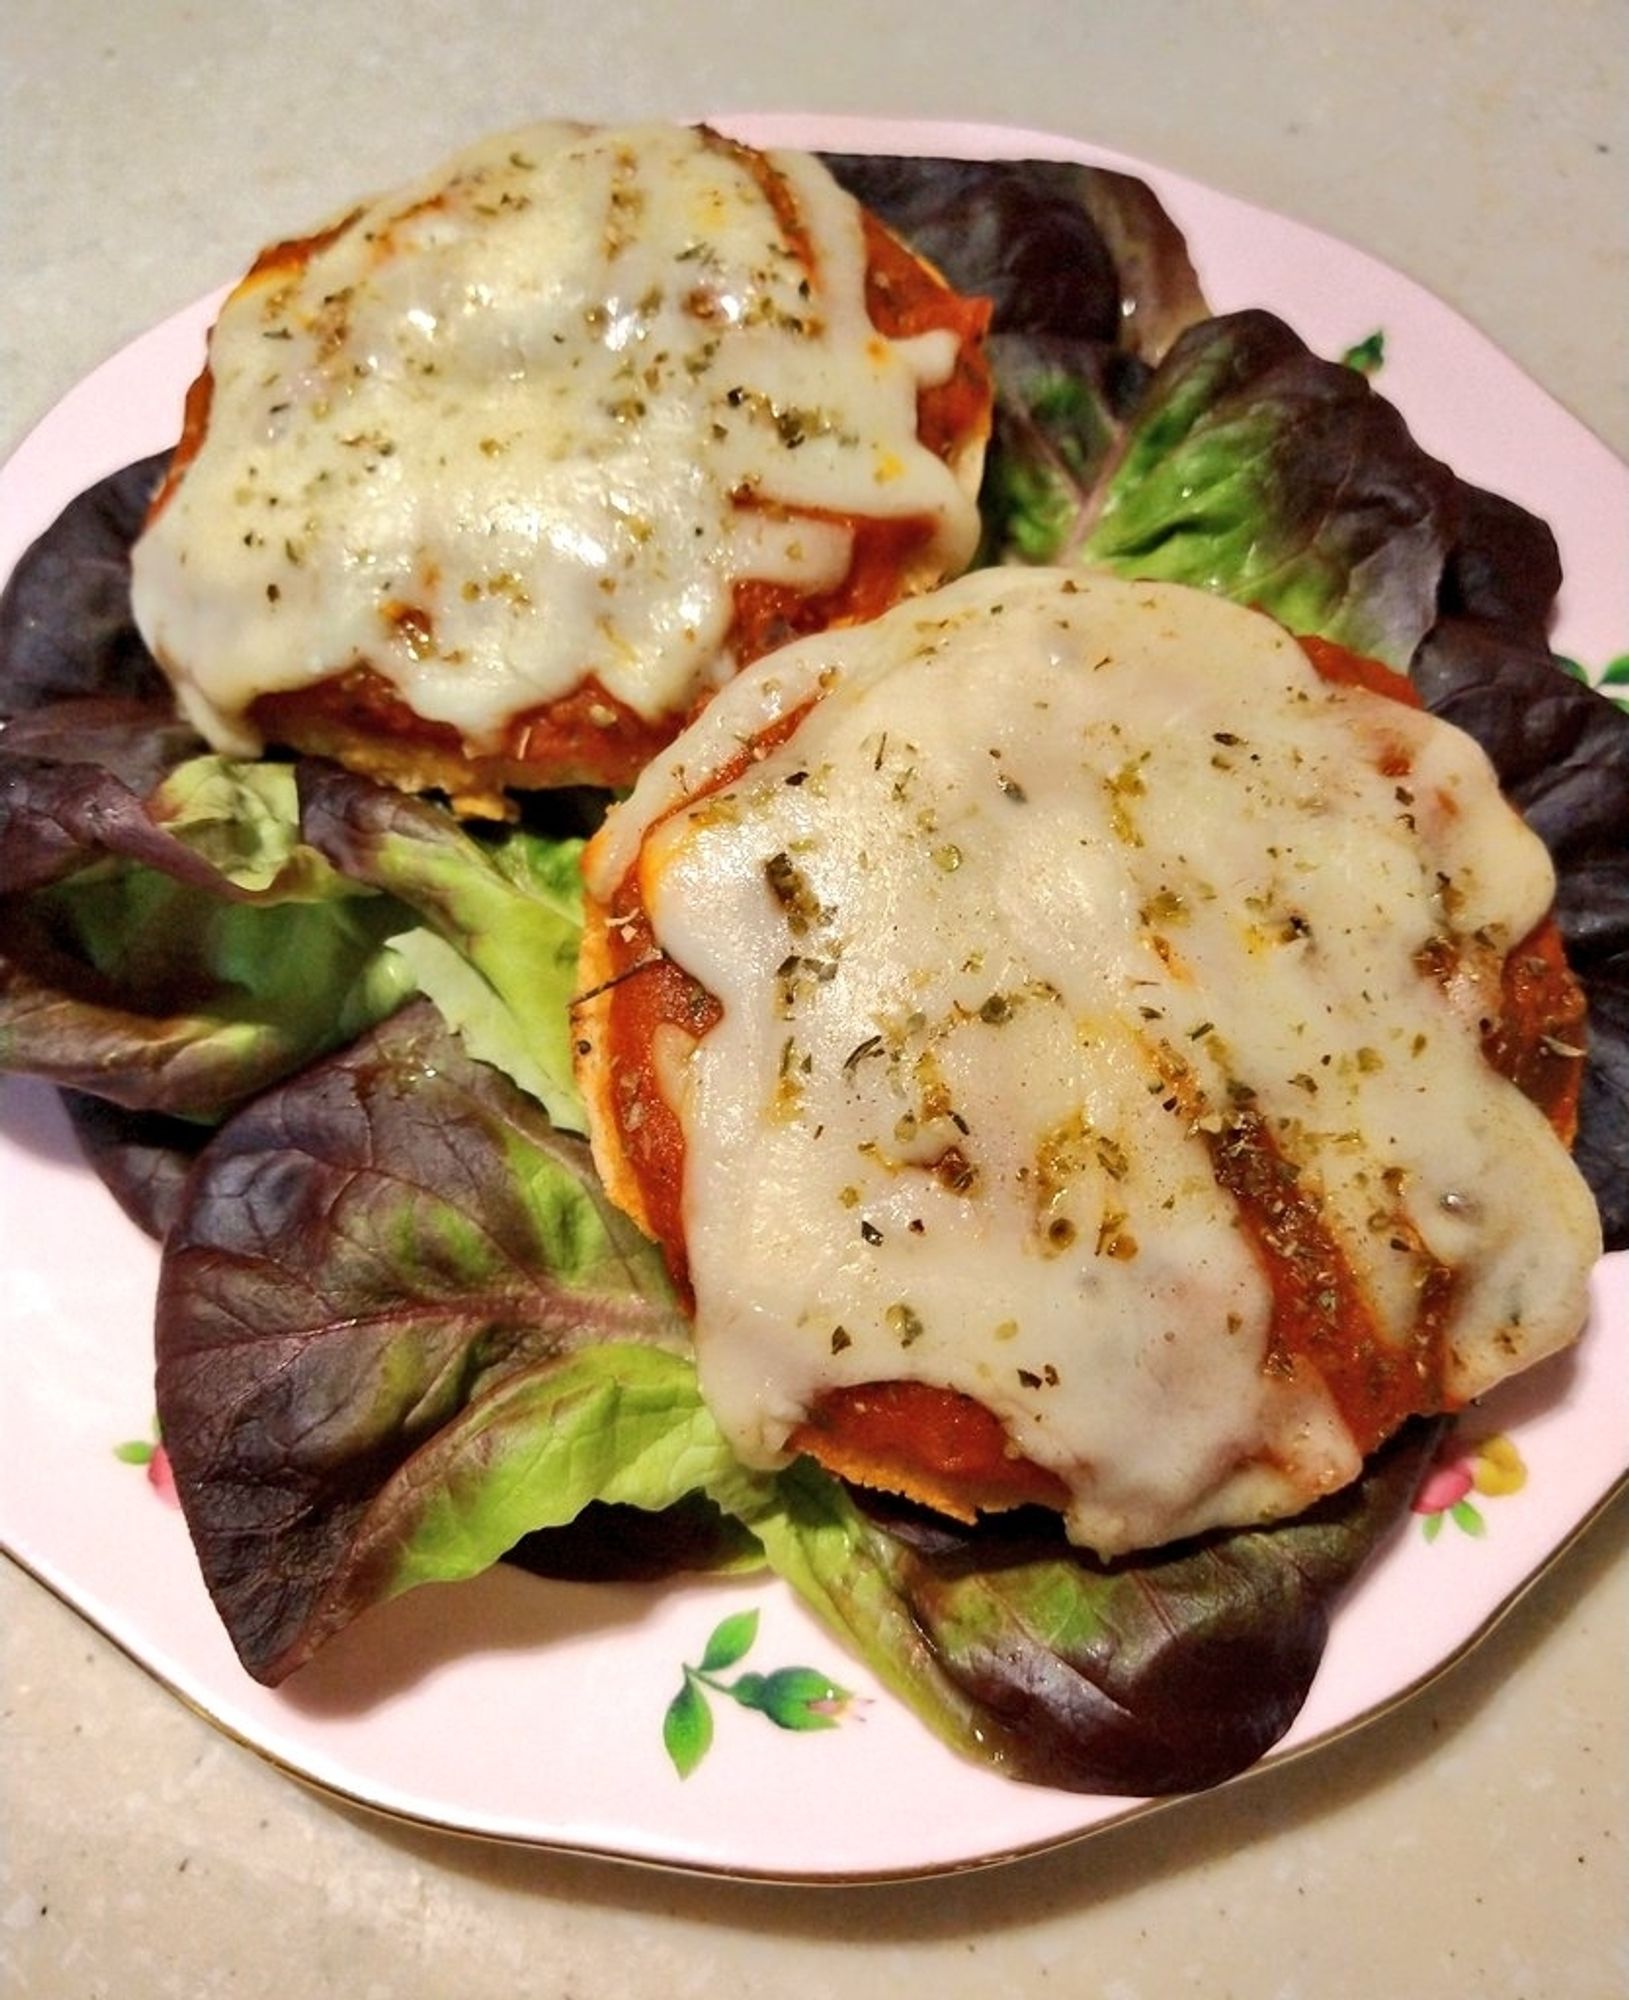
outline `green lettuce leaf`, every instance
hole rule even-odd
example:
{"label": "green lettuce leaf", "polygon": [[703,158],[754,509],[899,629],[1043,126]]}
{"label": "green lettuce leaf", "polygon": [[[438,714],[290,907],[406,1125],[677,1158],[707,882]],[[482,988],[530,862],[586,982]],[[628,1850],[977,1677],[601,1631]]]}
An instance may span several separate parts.
{"label": "green lettuce leaf", "polygon": [[979,501],[984,524],[981,560],[1063,565],[1076,561],[1092,515],[1085,503],[1120,447],[1127,421],[1150,379],[1147,367],[1115,347],[1054,336],[997,335],[989,343],[996,393],[992,441]]}
{"label": "green lettuce leaf", "polygon": [[385,949],[413,916],[384,897],[362,893],[300,840],[292,773],[280,764],[234,765],[215,757],[178,754],[194,741],[150,708],[97,708],[72,701],[10,723],[0,746],[0,1068],[29,1071],[136,1111],[207,1122],[380,1020],[414,990],[409,968]]}
{"label": "green lettuce leaf", "polygon": [[528,1530],[571,1517],[587,1499],[657,1505],[695,1484],[710,1490],[727,1476],[707,1425],[674,1395],[664,1360],[639,1358],[559,1372],[581,1349],[653,1348],[683,1353],[688,1336],[654,1248],[606,1201],[583,1143],[555,1130],[538,1105],[499,1072],[470,1058],[427,1001],[413,1002],[334,1057],[269,1090],[231,1119],[197,1158],[166,1242],[156,1311],[159,1418],[204,1576],[248,1669],[279,1679],[361,1609],[421,1575],[470,1573]]}
{"label": "green lettuce leaf", "polygon": [[9,725],[0,747],[0,1067],[29,1071],[139,1113],[214,1123],[234,1105],[354,1037],[419,991],[432,997],[475,1053],[501,1066],[566,1125],[581,1127],[571,1069],[569,1011],[581,928],[580,841],[508,827],[476,839],[445,810],[329,768],[199,755],[193,735],[149,705],[74,700],[33,711]]}
{"label": "green lettuce leaf", "polygon": [[294,770],[276,761],[243,761],[205,754],[190,759],[168,774],[147,798],[147,810],[156,825],[208,865],[222,881],[243,894],[286,901],[331,901],[359,893],[304,840]]}
{"label": "green lettuce leaf", "polygon": [[1254,310],[1190,324],[1149,375],[1106,374],[1104,362],[1028,342],[997,367],[1000,395],[985,488],[990,519],[989,560],[1095,563],[1127,576],[1186,583],[1265,609],[1296,633],[1321,636],[1404,670],[1436,619],[1439,593],[1461,520],[1461,490],[1450,471],[1416,446],[1399,414],[1353,368],[1322,360],[1272,314]]}
{"label": "green lettuce leaf", "polygon": [[1457,521],[1453,475],[1415,445],[1398,413],[1355,370],[1314,357],[1288,328],[1266,312],[1244,312],[1194,327],[1179,340],[1153,378],[1103,488],[1093,497],[1080,555],[1126,575],[1188,583],[1266,610],[1293,632],[1319,635],[1403,670],[1436,619],[1438,590]]}
{"label": "green lettuce leaf", "polygon": [[384,892],[422,919],[419,929],[397,940],[397,953],[474,1054],[497,1065],[539,1100],[556,1124],[580,1132],[585,1123],[573,1076],[570,1012],[582,929],[581,840],[540,837],[517,826],[477,839],[440,806],[406,796],[333,767],[312,762],[300,767],[303,835],[349,877]]}
{"label": "green lettuce leaf", "polygon": [[618,1344],[594,1347],[507,1379],[470,1409],[466,1420],[416,1456],[404,1479],[390,1533],[390,1591],[471,1576],[499,1561],[529,1533],[573,1521],[591,1501],[661,1513],[692,1493],[701,1493],[733,1513],[757,1511],[757,1481],[738,1464],[702,1400],[690,1358],[654,1348]]}
{"label": "green lettuce leaf", "polygon": [[[653,1347],[612,1343],[585,1347],[517,1367],[474,1395],[382,1485],[342,1546],[293,1644],[263,1671],[279,1678],[363,1609],[421,1585],[462,1581],[490,1568],[527,1538],[576,1521],[592,1504],[665,1516],[695,1495],[733,1513],[756,1511],[755,1480],[738,1465],[701,1399],[689,1358]],[[732,1568],[744,1567],[738,1546]]]}
{"label": "green lettuce leaf", "polygon": [[1295,1519],[1268,1529],[1224,1533],[1108,1565],[1069,1547],[1054,1520],[1020,1515],[968,1529],[908,1507],[856,1499],[806,1463],[780,1476],[775,1507],[752,1521],[773,1566],[841,1633],[887,1685],[951,1746],[1021,1780],[1105,1795],[1163,1794],[1214,1785],[1248,1767],[1278,1740],[1300,1711],[1326,1646],[1330,1615],[1344,1589],[1397,1523],[1424,1472],[1439,1426],[1415,1425],[1375,1459],[1357,1484]]}

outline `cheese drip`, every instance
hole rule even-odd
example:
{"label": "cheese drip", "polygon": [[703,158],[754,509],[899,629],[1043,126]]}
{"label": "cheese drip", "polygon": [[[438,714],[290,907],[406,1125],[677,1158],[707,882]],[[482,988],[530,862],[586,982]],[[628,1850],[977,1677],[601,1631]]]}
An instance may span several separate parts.
{"label": "cheese drip", "polygon": [[[1407,1351],[1427,1292],[1452,1273],[1418,1407],[1461,1401],[1571,1339],[1581,1327],[1600,1231],[1588,1189],[1541,1113],[1487,1064],[1467,994],[1426,967],[1459,939],[1508,949],[1547,912],[1553,870],[1469,737],[1394,700],[1324,682],[1272,621],[1184,588],[1042,572],[983,572],[897,609],[871,626],[801,644],[747,671],[652,768],[590,851],[590,888],[605,902],[634,867],[657,943],[722,1003],[718,1025],[663,1058],[686,1147],[684,1217],[703,1391],[738,1453],[765,1466],[830,1387],[907,1378],[963,1391],[1000,1416],[1014,1449],[1065,1481],[1071,1537],[1106,1554],[1293,1512],[1355,1476],[1367,1448],[1316,1365],[1275,1348],[1272,1288],[1211,1150],[1247,1111],[1337,1244],[1386,1346]],[[707,775],[808,701],[797,727],[731,783],[709,790]]]}
{"label": "cheese drip", "polygon": [[270,255],[226,303],[209,341],[212,394],[202,446],[133,555],[135,618],[193,721],[218,748],[247,754],[259,746],[246,712],[255,698],[368,665],[422,718],[455,726],[472,750],[497,750],[512,718],[568,694],[588,676],[647,721],[684,711],[702,686],[727,674],[733,585],[747,578],[819,593],[848,574],[851,516],[926,521],[918,583],[963,567],[977,542],[977,447],[954,470],[916,441],[917,393],[950,377],[957,345],[948,331],[889,341],[869,324],[861,211],[810,156],[771,154],[768,176],[807,239],[800,244],[746,158],[700,131],[658,127],[615,132],[552,124],[485,141],[417,184],[361,208],[301,258]]}

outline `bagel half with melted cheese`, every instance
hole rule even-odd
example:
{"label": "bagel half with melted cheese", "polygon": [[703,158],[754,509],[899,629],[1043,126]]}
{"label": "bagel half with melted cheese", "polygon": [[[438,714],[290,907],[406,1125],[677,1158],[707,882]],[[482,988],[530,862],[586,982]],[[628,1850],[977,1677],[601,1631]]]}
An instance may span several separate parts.
{"label": "bagel half with melted cheese", "polygon": [[1570,1156],[1583,1007],[1548,920],[1554,871],[1471,739],[1420,710],[1401,679],[1202,592],[1079,573],[981,571],[853,629],[798,642],[732,681],[612,813],[585,857],[591,907],[576,1038],[597,1161],[610,1193],[658,1240],[691,1301],[703,1394],[742,1459],[766,1467],[797,1453],[962,1517],[1031,1500],[1056,1508],[1075,1542],[1110,1557],[1213,1528],[1288,1517],[1356,1476],[1367,1454],[1411,1415],[1453,1408],[1575,1338],[1601,1238],[1594,1203]]}
{"label": "bagel half with melted cheese", "polygon": [[133,557],[134,616],[188,716],[218,750],[252,755],[269,741],[318,752],[409,789],[441,788],[464,810],[502,811],[504,788],[627,784],[714,685],[792,636],[865,617],[966,567],[980,535],[976,499],[991,403],[981,344],[988,306],[955,294],[806,154],[755,151],[702,128],[601,129],[556,123],[485,140],[414,184],[264,253],[224,305],[188,403],[183,437]]}

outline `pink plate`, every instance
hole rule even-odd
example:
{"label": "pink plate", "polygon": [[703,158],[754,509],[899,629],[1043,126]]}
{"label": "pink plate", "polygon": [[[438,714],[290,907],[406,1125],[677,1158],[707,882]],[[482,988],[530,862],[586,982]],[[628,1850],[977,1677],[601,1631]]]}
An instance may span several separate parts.
{"label": "pink plate", "polygon": [[[642,1588],[545,1583],[503,1568],[469,1585],[426,1588],[373,1614],[277,1692],[244,1676],[204,1594],[180,1516],[141,1469],[152,1413],[150,1320],[157,1256],[84,1167],[51,1091],[0,1080],[0,1410],[0,1538],[13,1557],[220,1728],[309,1783],[403,1819],[504,1839],[738,1876],[830,1881],[920,1875],[994,1860],[1073,1839],[1145,1808],[1139,1802],[1048,1792],[995,1778],[941,1748],[779,1584],[749,1577]],[[849,150],[1069,158],[1124,169],[1148,180],[1185,232],[1216,310],[1266,304],[1331,357],[1384,329],[1384,387],[1423,443],[1461,473],[1533,507],[1556,529],[1568,575],[1555,642],[1573,657],[1599,664],[1629,645],[1629,470],[1468,324],[1407,278],[1318,232],[1137,161],[1044,134],[986,127],[771,117],[719,121],[754,142]],[[1593,1325],[1580,1347],[1466,1414],[1429,1497],[1439,1511],[1412,1517],[1346,1600],[1308,1704],[1274,1758],[1309,1750],[1391,1705],[1457,1657],[1570,1542],[1629,1473],[1629,1257],[1599,1267]],[[0,472],[0,576],[71,497],[101,475],[171,442],[217,299],[204,299],[142,337],[74,389]],[[662,1747],[663,1711],[719,1621],[749,1607],[761,1613],[749,1666],[816,1665],[863,1697],[835,1729],[783,1734],[744,1710],[721,1712],[707,1758],[681,1783]]]}

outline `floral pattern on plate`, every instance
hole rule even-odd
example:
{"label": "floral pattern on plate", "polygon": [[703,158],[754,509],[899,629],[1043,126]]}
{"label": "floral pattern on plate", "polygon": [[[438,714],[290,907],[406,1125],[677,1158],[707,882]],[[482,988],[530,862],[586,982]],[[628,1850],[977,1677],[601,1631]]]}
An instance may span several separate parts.
{"label": "floral pattern on plate", "polygon": [[1462,1439],[1457,1433],[1450,1433],[1413,1502],[1413,1511],[1420,1516],[1425,1541],[1435,1541],[1448,1519],[1468,1536],[1481,1537],[1488,1531],[1484,1516],[1470,1495],[1499,1499],[1519,1492],[1527,1485],[1528,1469],[1514,1440],[1499,1432],[1474,1441]]}

